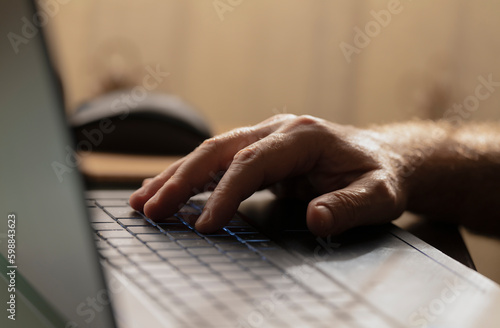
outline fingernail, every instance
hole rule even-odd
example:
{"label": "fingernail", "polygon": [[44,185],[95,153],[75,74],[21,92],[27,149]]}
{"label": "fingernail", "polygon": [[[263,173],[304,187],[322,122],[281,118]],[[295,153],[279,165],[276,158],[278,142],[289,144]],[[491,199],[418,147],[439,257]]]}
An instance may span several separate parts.
{"label": "fingernail", "polygon": [[154,195],[148,200],[147,201],[145,204],[145,206],[148,205],[154,204],[156,201],[158,197],[156,193],[155,195]]}
{"label": "fingernail", "polygon": [[205,208],[202,213],[199,217],[195,225],[196,229],[199,230],[203,230],[208,223],[209,225],[210,219],[210,215],[209,210]]}
{"label": "fingernail", "polygon": [[333,217],[330,210],[326,207],[323,205],[318,205],[317,204],[316,209],[320,223],[321,230],[327,232],[332,232],[332,231],[334,227]]}

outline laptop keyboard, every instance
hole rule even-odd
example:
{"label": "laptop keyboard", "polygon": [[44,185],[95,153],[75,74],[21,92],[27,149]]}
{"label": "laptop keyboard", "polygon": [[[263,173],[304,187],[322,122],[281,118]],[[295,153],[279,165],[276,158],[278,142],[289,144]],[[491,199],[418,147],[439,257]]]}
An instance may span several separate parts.
{"label": "laptop keyboard", "polygon": [[98,251],[102,259],[132,280],[160,306],[178,320],[180,325],[199,327],[307,327],[330,327],[333,321],[336,327],[380,327],[391,326],[384,317],[362,302],[360,298],[332,281],[311,266],[303,267],[303,279],[298,275],[291,274],[283,260],[291,255],[240,218],[234,218],[223,229],[211,234],[199,234],[190,223],[201,213],[202,205],[195,202],[188,203],[174,216],[160,223],[155,223],[130,207],[125,199],[88,199],[87,203]]}

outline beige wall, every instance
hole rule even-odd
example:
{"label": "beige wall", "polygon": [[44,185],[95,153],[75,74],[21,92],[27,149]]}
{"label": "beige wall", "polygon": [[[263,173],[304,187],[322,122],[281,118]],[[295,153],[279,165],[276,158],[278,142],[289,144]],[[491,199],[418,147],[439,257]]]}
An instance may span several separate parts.
{"label": "beige wall", "polygon": [[[171,74],[158,89],[180,95],[199,109],[219,132],[240,125],[252,124],[278,112],[307,113],[343,123],[362,124],[396,121],[414,117],[439,118],[454,103],[461,103],[466,96],[473,93],[478,76],[492,74],[493,80],[500,81],[500,18],[500,2],[493,0],[470,1],[462,0],[401,0],[400,13],[392,15],[390,23],[371,39],[370,43],[348,63],[339,46],[343,42],[353,44],[355,26],[362,28],[374,19],[370,12],[389,8],[387,0],[326,1],[280,0],[220,0],[219,3],[241,3],[223,14],[222,21],[214,6],[215,1],[187,0],[73,0],[60,8],[50,25],[61,74],[67,88],[67,101],[70,108],[100,93],[116,81],[140,84],[146,67],[159,65]],[[500,246],[491,242],[486,246],[469,240],[474,254],[487,254],[475,257],[479,270],[500,282],[499,263]],[[500,119],[500,92],[496,91],[482,103],[469,119]]]}
{"label": "beige wall", "polygon": [[[500,3],[493,0],[472,2],[463,0],[421,1],[401,1],[399,14],[392,15],[390,23],[371,39],[370,43],[348,63],[339,46],[341,42],[353,44],[355,26],[362,28],[374,19],[369,11],[387,9],[389,0],[358,1],[242,0],[241,4],[224,13],[221,20],[212,1],[167,0],[126,1],[122,0],[74,0],[61,8],[51,23],[58,48],[62,74],[67,86],[70,108],[100,92],[110,79],[124,77],[133,83],[140,83],[147,65],[159,66],[172,73],[159,89],[180,95],[198,107],[219,131],[235,126],[259,121],[277,112],[306,113],[345,123],[365,123],[394,121],[414,117],[441,117],[443,111],[453,103],[461,103],[465,97],[473,92],[478,76],[492,74],[500,80],[500,65],[496,64],[500,49],[500,40],[498,36]],[[499,95],[495,94],[480,105],[473,117],[480,119],[498,118]]]}

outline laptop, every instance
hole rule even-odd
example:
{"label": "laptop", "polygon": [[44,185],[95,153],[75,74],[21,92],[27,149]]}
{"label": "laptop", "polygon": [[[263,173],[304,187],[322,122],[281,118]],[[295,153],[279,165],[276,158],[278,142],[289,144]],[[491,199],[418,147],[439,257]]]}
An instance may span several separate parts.
{"label": "laptop", "polygon": [[0,327],[371,327],[496,327],[500,321],[500,286],[449,257],[410,234],[390,224],[357,229],[335,238],[316,238],[299,224],[304,221],[304,213],[292,203],[282,207],[277,201],[271,211],[271,227],[252,222],[237,214],[224,229],[210,235],[203,235],[194,230],[190,222],[200,213],[206,195],[195,197],[173,217],[158,225],[131,209],[127,201],[131,191],[123,190],[86,191],[78,170],[79,158],[65,123],[61,95],[49,61],[41,29],[45,18],[50,19],[47,11],[37,11],[31,2],[18,0],[0,3],[0,28],[2,36],[0,55],[1,160],[0,169],[2,222],[0,227],[1,305]]}

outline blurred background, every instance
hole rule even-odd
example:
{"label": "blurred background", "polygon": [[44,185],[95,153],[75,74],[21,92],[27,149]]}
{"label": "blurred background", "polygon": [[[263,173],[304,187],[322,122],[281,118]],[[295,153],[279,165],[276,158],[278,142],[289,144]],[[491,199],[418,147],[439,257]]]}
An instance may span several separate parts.
{"label": "blurred background", "polygon": [[[65,90],[67,111],[71,113],[82,103],[109,91],[141,84],[149,66],[170,73],[154,90],[178,95],[199,110],[217,133],[239,126],[254,124],[277,113],[310,114],[341,123],[363,125],[419,118],[440,119],[456,104],[462,104],[467,96],[472,96],[481,76],[500,82],[500,18],[500,2],[493,0],[469,1],[463,0],[421,1],[369,0],[306,1],[296,0],[213,0],[207,1],[185,0],[75,0],[59,5],[48,25],[51,47]],[[464,230],[463,234],[479,272],[500,283],[500,241],[474,235]],[[500,116],[500,90],[493,90],[487,99],[481,100],[477,108],[460,114],[460,120],[498,120]],[[49,7],[55,0],[42,0],[40,5]]]}

